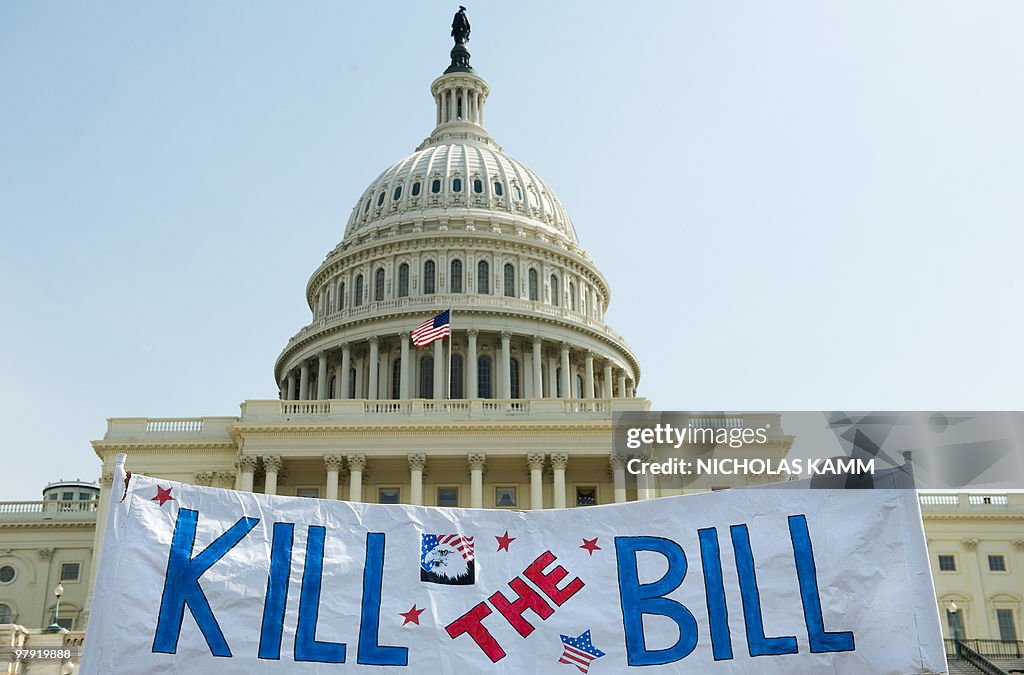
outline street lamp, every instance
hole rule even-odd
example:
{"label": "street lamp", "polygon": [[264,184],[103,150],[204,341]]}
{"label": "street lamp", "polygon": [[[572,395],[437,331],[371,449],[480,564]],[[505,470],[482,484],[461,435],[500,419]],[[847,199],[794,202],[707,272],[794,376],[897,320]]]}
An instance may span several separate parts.
{"label": "street lamp", "polygon": [[52,622],[45,630],[48,632],[53,633],[60,632],[62,628],[57,621],[58,618],[60,601],[64,591],[63,585],[59,582],[54,591],[54,594],[56,599]]}

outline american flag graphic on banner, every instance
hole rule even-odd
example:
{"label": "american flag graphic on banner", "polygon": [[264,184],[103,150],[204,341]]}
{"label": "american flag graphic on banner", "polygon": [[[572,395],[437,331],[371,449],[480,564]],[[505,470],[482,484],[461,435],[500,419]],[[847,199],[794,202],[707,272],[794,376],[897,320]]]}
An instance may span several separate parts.
{"label": "american flag graphic on banner", "polygon": [[593,660],[605,656],[605,653],[595,647],[591,641],[591,632],[589,628],[578,637],[571,637],[563,634],[559,636],[563,644],[563,653],[558,663],[574,665],[583,673],[587,673],[590,664]]}
{"label": "american flag graphic on banner", "polygon": [[420,557],[421,581],[451,585],[470,585],[475,583],[475,558],[473,537],[465,537],[459,534],[429,534],[423,533],[421,539],[421,552]]}
{"label": "american flag graphic on banner", "polygon": [[411,333],[411,338],[414,346],[421,347],[449,336],[451,328],[450,321],[451,310],[445,310],[431,319],[424,322]]}

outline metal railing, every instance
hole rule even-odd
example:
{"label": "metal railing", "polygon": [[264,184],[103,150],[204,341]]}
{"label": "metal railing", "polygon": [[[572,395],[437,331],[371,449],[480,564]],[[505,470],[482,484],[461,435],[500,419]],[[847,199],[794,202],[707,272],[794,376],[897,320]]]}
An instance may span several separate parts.
{"label": "metal railing", "polygon": [[0,502],[0,516],[11,515],[57,513],[80,513],[95,512],[97,508],[97,501],[91,500],[51,500],[29,501],[10,501]]}
{"label": "metal railing", "polygon": [[1018,640],[974,639],[945,639],[946,655],[955,656],[957,642],[984,657],[1000,659],[1019,659],[1024,658],[1024,641]]}

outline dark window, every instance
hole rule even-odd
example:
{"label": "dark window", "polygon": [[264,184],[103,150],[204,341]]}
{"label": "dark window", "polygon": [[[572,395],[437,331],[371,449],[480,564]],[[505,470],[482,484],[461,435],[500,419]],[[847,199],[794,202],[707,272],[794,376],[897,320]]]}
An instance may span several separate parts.
{"label": "dark window", "polygon": [[435,194],[439,193],[441,190],[441,181],[438,179],[434,179],[431,184],[431,192]]}
{"label": "dark window", "polygon": [[62,563],[60,571],[60,581],[78,581],[80,577],[80,563]]}
{"label": "dark window", "polygon": [[576,398],[583,399],[583,379],[580,375],[576,375]]}
{"label": "dark window", "polygon": [[479,194],[483,192],[483,182],[479,179],[474,179],[473,184],[473,192]]}
{"label": "dark window", "polygon": [[377,206],[381,206],[383,204],[386,194],[386,193],[382,191],[379,196],[377,202]]}
{"label": "dark window", "polygon": [[478,262],[477,279],[477,292],[481,294],[489,294],[489,265],[487,261],[482,260]]}
{"label": "dark window", "polygon": [[557,277],[555,275],[551,275],[550,281],[551,291],[551,301],[554,306],[559,306],[560,302],[559,298],[558,281]]}
{"label": "dark window", "polygon": [[491,388],[492,378],[492,362],[490,356],[482,356],[478,358],[478,398],[492,398]]}
{"label": "dark window", "polygon": [[338,311],[344,309],[345,303],[345,284],[346,283],[342,282],[339,287],[338,298]]}
{"label": "dark window", "polygon": [[1008,608],[1001,608],[996,610],[997,623],[999,628],[1000,636],[1000,640],[1006,642],[1017,641],[1017,635],[1014,617],[1013,610]]}
{"label": "dark window", "polygon": [[378,302],[384,300],[385,280],[385,273],[383,268],[379,268],[376,272],[375,277],[375,281],[374,300]]}
{"label": "dark window", "polygon": [[499,197],[503,196],[504,188],[503,183],[499,182],[494,182],[494,189],[495,195]]}
{"label": "dark window", "polygon": [[0,604],[0,624],[6,624],[13,623],[14,618],[12,609],[9,605],[5,604]]}
{"label": "dark window", "polygon": [[73,617],[59,617],[56,622],[60,627],[70,631],[73,629],[74,621]]}
{"label": "dark window", "polygon": [[955,639],[962,639],[965,635],[963,623],[963,610],[954,611],[947,609],[946,611],[947,623],[950,635]]}
{"label": "dark window", "polygon": [[90,500],[92,496],[88,493],[79,493],[79,500]]}
{"label": "dark window", "polygon": [[371,198],[367,198],[364,208],[364,214],[368,213],[369,209],[371,205]]}
{"label": "dark window", "polygon": [[400,496],[400,488],[379,488],[378,493],[378,503],[383,504],[398,504]]}
{"label": "dark window", "polygon": [[463,357],[459,354],[453,354],[451,357],[451,367],[450,398],[455,399],[460,399],[464,398],[463,376]]}
{"label": "dark window", "polygon": [[538,301],[538,275],[536,269],[531,268],[528,273],[529,299],[533,301]]}
{"label": "dark window", "polygon": [[506,263],[504,266],[504,289],[503,287],[504,296],[509,297],[516,297],[515,270],[514,266],[510,263]]}
{"label": "dark window", "polygon": [[393,200],[397,201],[401,198],[402,190],[402,186],[400,185],[395,188],[393,195]]}
{"label": "dark window", "polygon": [[72,492],[67,492],[67,491],[62,493],[62,500],[66,501],[70,501],[74,500],[74,493]]}
{"label": "dark window", "polygon": [[510,370],[511,398],[516,399],[521,398],[520,389],[520,363],[518,359],[510,359]]}
{"label": "dark window", "polygon": [[360,306],[363,302],[363,277],[361,273],[356,277],[353,301],[353,306]]}
{"label": "dark window", "polygon": [[319,497],[319,493],[318,488],[296,488],[296,496],[301,498],[316,499]]}
{"label": "dark window", "polygon": [[432,294],[436,293],[436,265],[434,261],[429,260],[424,263],[423,280],[423,294]]}
{"label": "dark window", "polygon": [[349,390],[348,395],[350,399],[354,399],[356,396],[356,372],[355,368],[351,368],[349,372]]}
{"label": "dark window", "polygon": [[450,292],[455,293],[463,293],[463,266],[461,260],[456,259],[451,261],[450,268]]}
{"label": "dark window", "polygon": [[392,399],[400,399],[401,371],[401,360],[400,358],[393,361],[391,382],[392,388]]}
{"label": "dark window", "polygon": [[420,381],[419,390],[420,398],[428,399],[432,399],[434,396],[433,375],[434,371],[434,359],[430,355],[421,359],[420,364]]}
{"label": "dark window", "polygon": [[988,562],[989,570],[994,571],[1003,572],[1007,571],[1006,560],[1003,555],[988,555]]}
{"label": "dark window", "polygon": [[556,370],[556,398],[562,398],[562,370],[560,366]]}
{"label": "dark window", "polygon": [[460,178],[455,178],[452,182],[452,192],[458,193],[462,191],[462,182]]}
{"label": "dark window", "polygon": [[5,565],[0,568],[0,583],[9,583],[15,579],[16,575],[16,570],[13,566]]}
{"label": "dark window", "polygon": [[409,294],[409,265],[406,263],[402,263],[399,267],[398,292],[398,297],[407,297]]}
{"label": "dark window", "polygon": [[437,487],[437,506],[444,507],[458,507],[459,498],[458,497],[459,491],[458,487]]}
{"label": "dark window", "polygon": [[575,284],[571,281],[568,288],[569,290],[569,309],[576,311],[575,310],[577,309]]}
{"label": "dark window", "polygon": [[597,487],[576,487],[576,506],[588,506],[597,504]]}
{"label": "dark window", "polygon": [[515,507],[517,504],[517,491],[516,487],[513,486],[509,487],[495,487],[495,507]]}
{"label": "dark window", "polygon": [[952,555],[939,555],[938,557],[939,571],[956,571],[956,566],[955,557]]}
{"label": "dark window", "polygon": [[333,399],[340,398],[337,394],[337,379],[335,376],[331,376],[329,380],[329,398]]}
{"label": "dark window", "polygon": [[412,184],[411,192],[412,196],[418,196],[421,191],[421,184],[418,180]]}

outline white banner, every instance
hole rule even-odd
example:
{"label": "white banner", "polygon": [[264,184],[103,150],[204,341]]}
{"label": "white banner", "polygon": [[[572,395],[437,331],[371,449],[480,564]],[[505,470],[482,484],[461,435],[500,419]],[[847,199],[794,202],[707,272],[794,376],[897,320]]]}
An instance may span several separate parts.
{"label": "white banner", "polygon": [[946,673],[938,615],[914,490],[738,490],[604,506],[533,512],[381,505],[273,496],[201,487],[133,475],[122,501],[114,494],[81,670],[85,674],[406,672],[423,673],[620,673],[643,666],[642,673]]}

